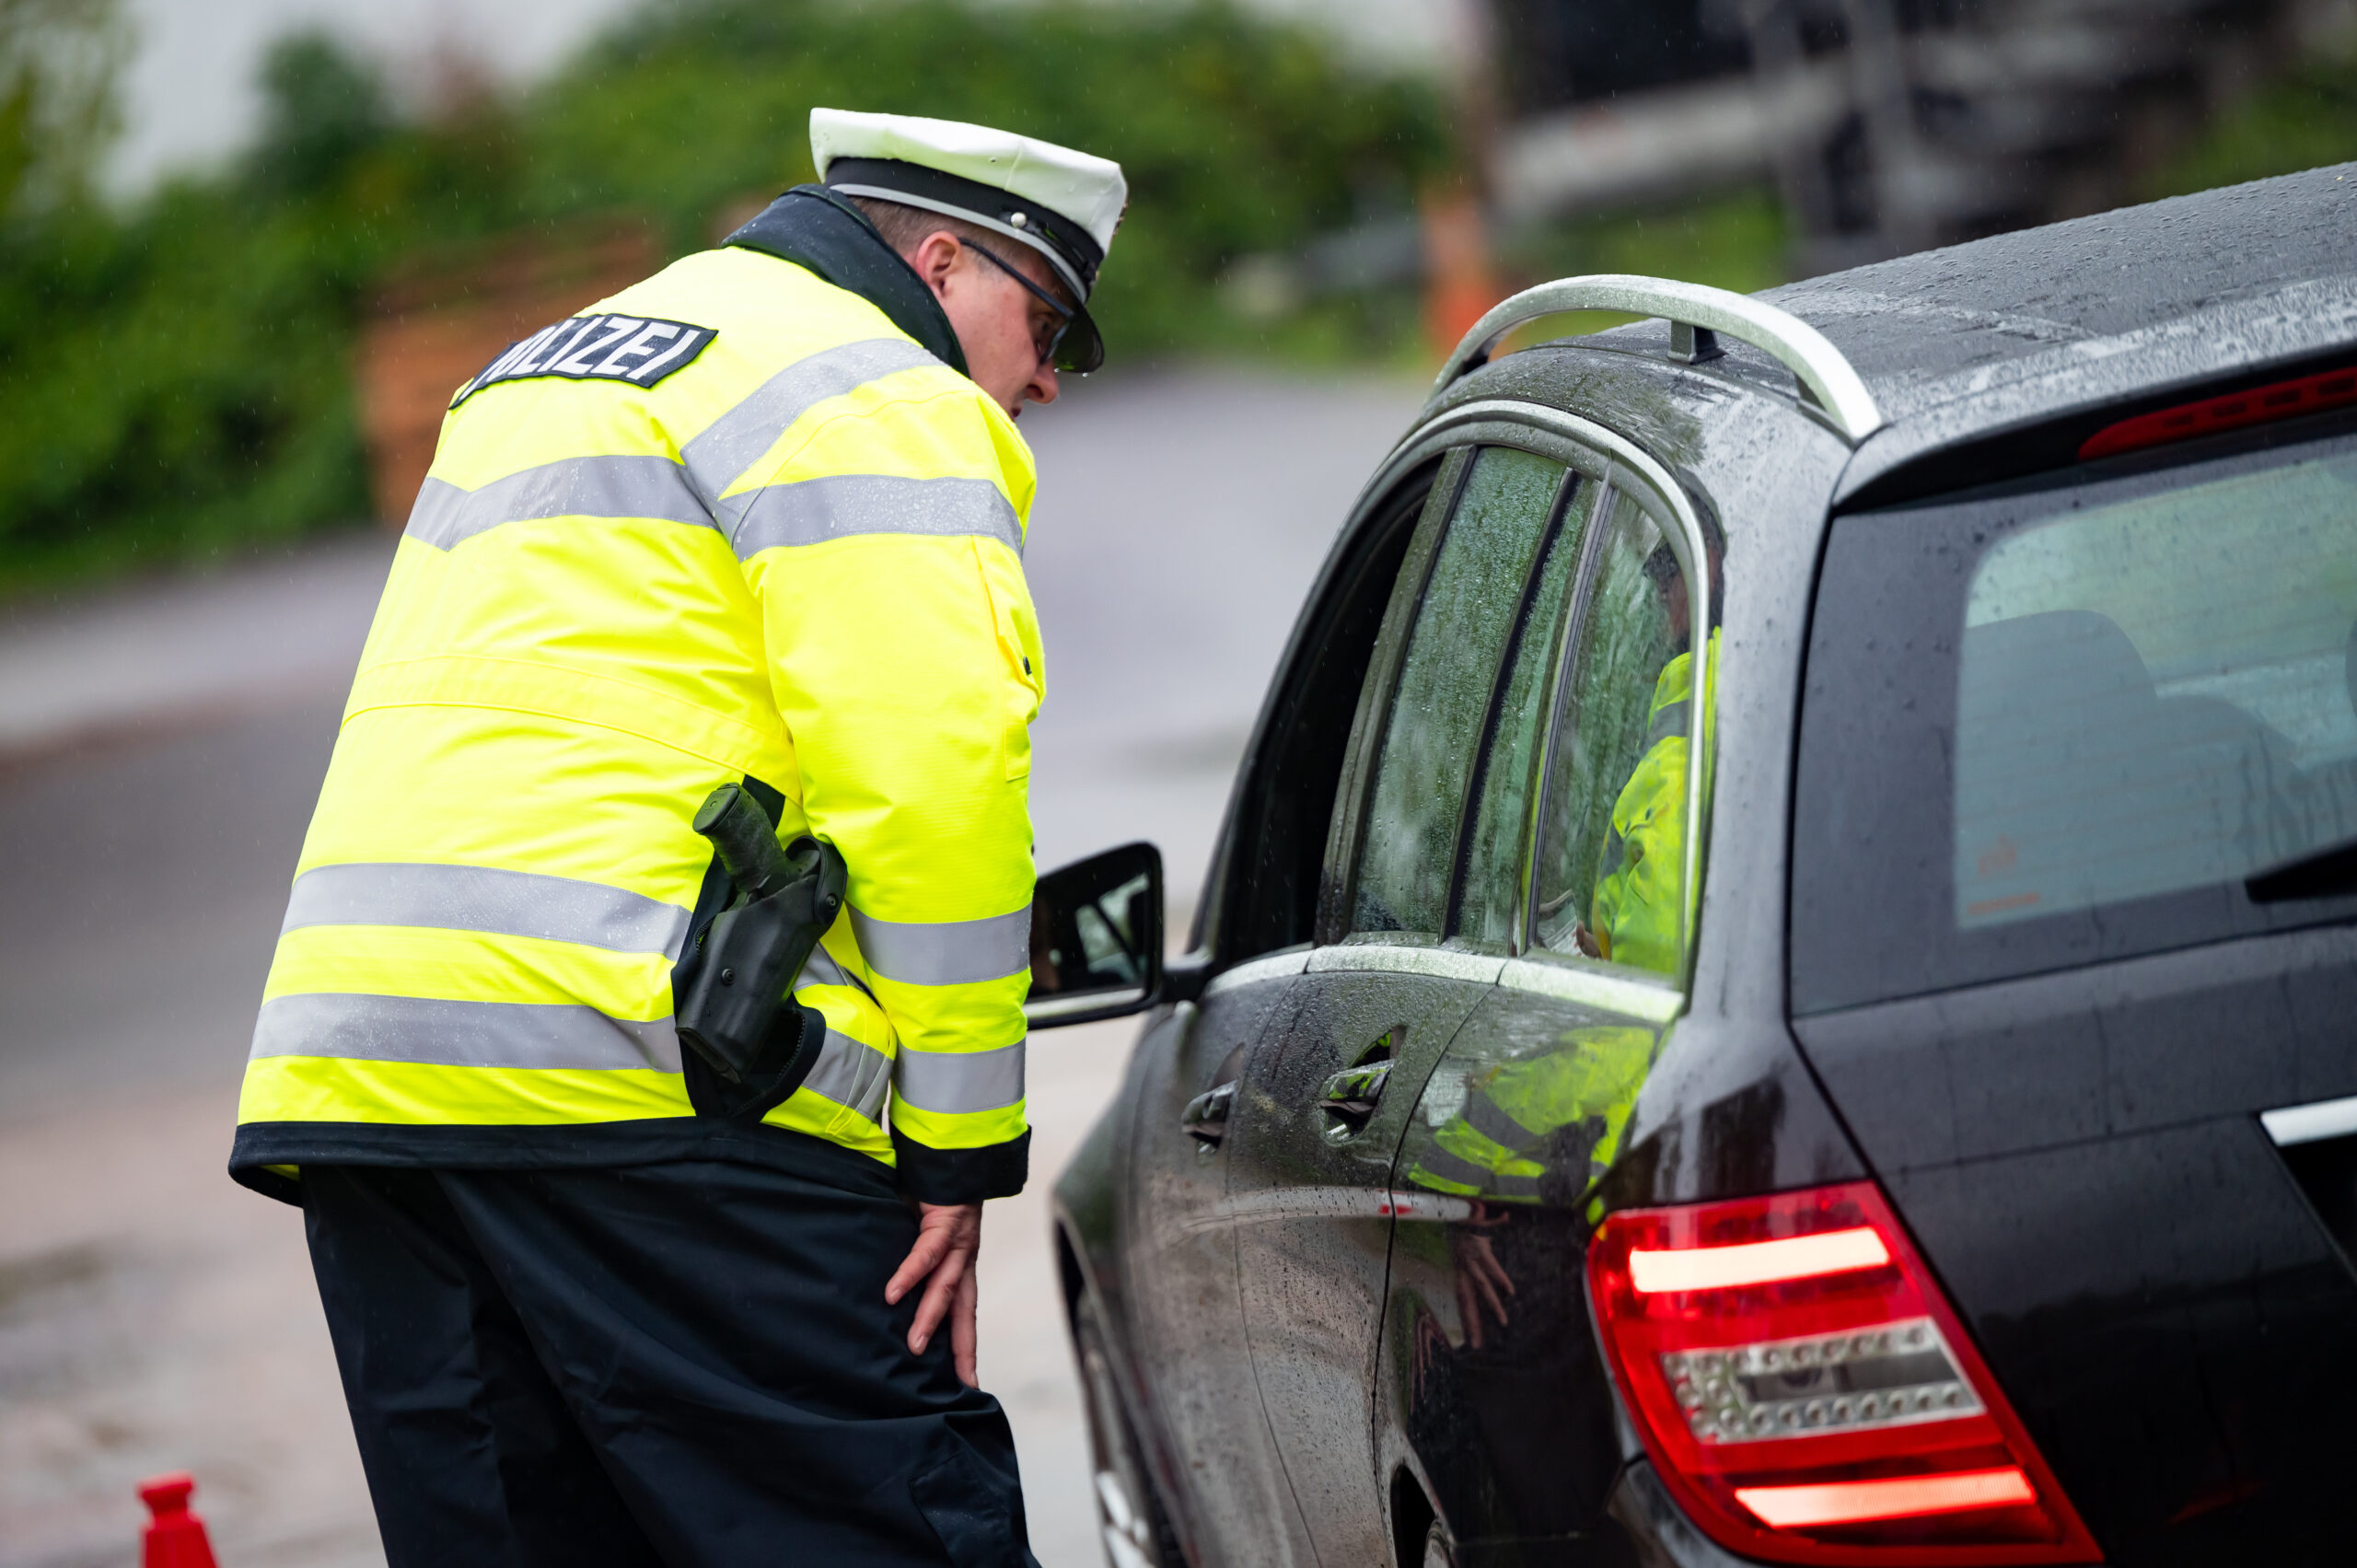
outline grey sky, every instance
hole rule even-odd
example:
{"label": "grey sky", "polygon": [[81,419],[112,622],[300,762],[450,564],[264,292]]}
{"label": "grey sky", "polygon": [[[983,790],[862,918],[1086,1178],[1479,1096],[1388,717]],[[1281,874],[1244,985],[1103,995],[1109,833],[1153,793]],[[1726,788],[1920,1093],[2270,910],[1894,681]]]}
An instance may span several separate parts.
{"label": "grey sky", "polygon": [[[125,0],[139,39],[125,85],[126,133],[110,163],[110,184],[121,192],[136,192],[165,172],[215,164],[250,139],[258,115],[252,75],[271,41],[299,26],[324,25],[385,59],[400,77],[419,75],[436,52],[456,50],[511,79],[528,79],[561,60],[635,0]],[[1256,9],[1314,18],[1333,27],[1362,53],[1400,64],[1428,65],[1449,55],[1460,0],[1248,0]]]}

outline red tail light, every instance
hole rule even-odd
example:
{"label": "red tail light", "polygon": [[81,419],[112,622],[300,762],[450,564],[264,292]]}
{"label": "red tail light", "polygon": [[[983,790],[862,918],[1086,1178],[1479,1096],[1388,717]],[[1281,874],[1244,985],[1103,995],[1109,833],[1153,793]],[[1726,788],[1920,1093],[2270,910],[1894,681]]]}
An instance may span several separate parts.
{"label": "red tail light", "polygon": [[1911,1565],[2094,1562],[2101,1556],[1874,1184],[1855,1183],[1753,1199],[1610,1214],[1588,1253],[1592,1302],[1617,1381],[1666,1487],[1711,1538],[1736,1553],[1789,1563]]}
{"label": "red tail light", "polygon": [[2247,390],[2190,402],[2119,421],[2096,432],[2083,444],[2078,456],[2083,461],[2357,403],[2357,371],[2342,369],[2255,388]]}

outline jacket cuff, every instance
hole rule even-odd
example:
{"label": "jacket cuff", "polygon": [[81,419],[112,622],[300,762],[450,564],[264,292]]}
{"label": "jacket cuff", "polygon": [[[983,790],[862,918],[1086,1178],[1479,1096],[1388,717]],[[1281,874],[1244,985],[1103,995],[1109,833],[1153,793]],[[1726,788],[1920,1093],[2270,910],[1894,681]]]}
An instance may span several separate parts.
{"label": "jacket cuff", "polygon": [[976,1148],[938,1149],[915,1142],[895,1129],[893,1132],[900,1191],[922,1202],[945,1205],[974,1203],[1017,1194],[1028,1178],[1028,1129],[1011,1141]]}

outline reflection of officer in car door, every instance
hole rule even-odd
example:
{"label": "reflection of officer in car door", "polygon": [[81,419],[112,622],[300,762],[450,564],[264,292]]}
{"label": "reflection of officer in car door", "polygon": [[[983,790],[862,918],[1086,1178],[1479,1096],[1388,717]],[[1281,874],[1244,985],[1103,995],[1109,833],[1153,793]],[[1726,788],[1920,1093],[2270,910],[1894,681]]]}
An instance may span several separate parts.
{"label": "reflection of officer in car door", "polygon": [[[1584,953],[1665,974],[1677,974],[1682,958],[1688,767],[1694,727],[1692,619],[1686,577],[1666,541],[1650,553],[1643,567],[1663,599],[1670,643],[1680,649],[1656,678],[1643,753],[1612,808],[1610,830],[1587,922],[1577,928],[1574,938]],[[1702,722],[1706,761],[1713,716],[1708,710],[1709,693],[1716,693],[1724,540],[1713,520],[1703,518],[1712,600],[1706,645],[1711,675]]]}
{"label": "reflection of officer in car door", "polygon": [[1469,1075],[1464,1106],[1436,1131],[1431,1144],[1413,1156],[1409,1179],[1434,1191],[1513,1202],[1573,1203],[1618,1156],[1620,1137],[1651,1061],[1657,1036],[1649,1028],[1633,1025],[1577,1028],[1563,1035],[1557,1048],[1537,1057],[1505,1063]]}
{"label": "reflection of officer in car door", "polygon": [[1468,1080],[1465,1104],[1411,1160],[1408,1179],[1424,1189],[1472,1199],[1466,1217],[1446,1221],[1446,1267],[1457,1310],[1458,1342],[1429,1313],[1416,1322],[1408,1431],[1445,1495],[1485,1469],[1495,1485],[1484,1506],[1496,1525],[1526,1536],[1559,1535],[1585,1527],[1600,1500],[1573,1495],[1564,1478],[1607,1471],[1615,1439],[1600,1406],[1584,1405],[1577,1394],[1600,1374],[1582,1314],[1575,1215],[1564,1212],[1611,1163],[1655,1051],[1655,1031],[1643,1027],[1603,1026],[1570,1031],[1546,1054],[1502,1063]]}

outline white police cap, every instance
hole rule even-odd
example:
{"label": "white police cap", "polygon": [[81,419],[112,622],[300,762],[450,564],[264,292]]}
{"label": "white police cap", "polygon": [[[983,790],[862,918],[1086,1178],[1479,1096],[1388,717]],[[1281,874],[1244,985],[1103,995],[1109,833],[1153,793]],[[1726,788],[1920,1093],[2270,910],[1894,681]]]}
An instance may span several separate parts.
{"label": "white police cap", "polygon": [[843,194],[878,198],[943,213],[994,230],[1041,252],[1084,303],[1091,292],[1127,203],[1127,182],[1118,163],[1046,142],[980,125],[935,119],[814,108],[810,117],[812,156],[821,182]]}

